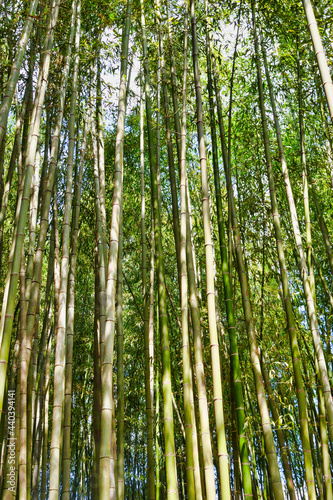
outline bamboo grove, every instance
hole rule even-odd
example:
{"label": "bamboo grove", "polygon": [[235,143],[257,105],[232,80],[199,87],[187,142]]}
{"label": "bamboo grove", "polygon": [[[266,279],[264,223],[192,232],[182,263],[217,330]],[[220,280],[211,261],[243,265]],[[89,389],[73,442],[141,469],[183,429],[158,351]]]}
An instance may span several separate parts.
{"label": "bamboo grove", "polygon": [[333,61],[333,10],[329,1],[210,1],[118,0],[112,3],[93,0],[0,0],[0,300],[0,499],[123,500],[333,499],[333,286],[333,88],[331,76]]}

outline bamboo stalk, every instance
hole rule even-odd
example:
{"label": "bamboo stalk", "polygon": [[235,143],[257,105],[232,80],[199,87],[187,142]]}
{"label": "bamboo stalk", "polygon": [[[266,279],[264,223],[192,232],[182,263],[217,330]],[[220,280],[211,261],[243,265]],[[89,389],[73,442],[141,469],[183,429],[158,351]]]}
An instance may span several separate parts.
{"label": "bamboo stalk", "polygon": [[75,193],[75,200],[72,226],[70,264],[70,269],[68,281],[68,298],[67,315],[66,338],[66,355],[65,378],[65,388],[64,411],[63,434],[62,471],[63,476],[62,495],[62,500],[69,500],[70,496],[70,477],[71,437],[71,414],[72,392],[72,376],[73,354],[74,318],[75,296],[75,279],[77,256],[77,252],[79,233],[79,221],[81,205],[81,195],[83,172],[88,124],[88,117],[85,118],[83,134],[80,151],[79,169]]}
{"label": "bamboo stalk", "polygon": [[141,20],[142,40],[143,62],[145,81],[145,92],[146,114],[148,129],[148,141],[151,181],[151,185],[154,225],[154,230],[156,246],[156,265],[158,289],[159,319],[161,344],[162,370],[162,382],[164,417],[165,455],[166,469],[167,495],[168,500],[178,500],[178,493],[174,433],[174,428],[172,402],[171,377],[171,370],[168,327],[166,301],[165,276],[163,257],[161,225],[160,199],[158,185],[158,173],[153,146],[152,125],[152,115],[150,95],[149,68],[147,54],[147,47],[145,23],[144,0],[141,0]]}
{"label": "bamboo stalk", "polygon": [[275,485],[275,489],[277,498],[283,498],[282,488],[270,418],[266,399],[262,373],[260,363],[260,359],[250,299],[250,294],[244,260],[240,232],[239,228],[231,178],[229,174],[228,153],[226,145],[221,103],[216,72],[214,72],[214,83],[217,106],[219,129],[227,188],[229,205],[231,211],[232,227],[233,233],[238,275],[241,289],[242,301],[248,338],[250,352],[250,356],[255,383],[258,405],[260,413],[264,442],[271,478]]}
{"label": "bamboo stalk", "polygon": [[[308,314],[313,340],[315,351],[319,367],[319,374],[323,390],[331,440],[333,440],[333,401],[331,393],[326,363],[323,351],[322,343],[320,339],[318,321],[315,306],[314,296],[311,288],[303,246],[302,240],[299,227],[298,218],[286,161],[283,146],[280,128],[275,103],[273,89],[271,81],[267,70],[266,75],[271,99],[271,103],[273,111],[281,164],[291,217],[294,235],[298,252],[299,259],[301,270],[301,276]],[[265,67],[268,66],[266,61]]]}
{"label": "bamboo stalk", "polygon": [[202,206],[205,248],[207,301],[210,342],[212,365],[214,408],[216,428],[218,449],[220,482],[222,499],[230,499],[230,486],[228,459],[226,443],[224,419],[219,346],[217,331],[215,307],[214,273],[213,268],[213,245],[211,235],[211,225],[210,218],[207,167],[206,153],[203,124],[203,116],[201,90],[199,70],[198,51],[195,10],[194,0],[191,0],[192,47],[197,113],[197,124],[198,142],[200,158],[201,180]]}
{"label": "bamboo stalk", "polygon": [[[194,446],[192,432],[192,426],[194,409],[191,403],[193,396],[192,376],[188,316],[188,297],[187,274],[186,248],[187,210],[186,169],[186,110],[187,98],[186,94],[187,84],[187,58],[188,36],[188,2],[185,2],[184,35],[184,57],[183,70],[182,93],[182,112],[181,135],[180,170],[181,220],[180,243],[180,275],[181,279],[180,283],[181,301],[181,315],[183,358],[183,386],[185,433],[186,465],[186,472],[187,494],[189,499],[194,499],[201,495],[201,484],[195,484],[194,471]],[[198,495],[195,491],[199,490]]]}
{"label": "bamboo stalk", "polygon": [[120,216],[119,239],[118,261],[117,264],[117,306],[116,310],[117,344],[117,500],[124,500],[125,496],[124,462],[124,448],[125,444],[124,429],[124,342],[123,319],[123,276],[122,272],[123,260],[123,241],[122,216]]}
{"label": "bamboo stalk", "polygon": [[1,324],[0,338],[2,337],[0,353],[0,412],[2,412],[4,396],[10,344],[10,340],[13,322],[13,317],[16,289],[23,246],[27,215],[29,203],[29,197],[33,172],[36,151],[39,135],[41,117],[48,77],[50,62],[51,52],[54,36],[55,27],[57,20],[59,8],[59,0],[54,0],[53,2],[44,43],[44,54],[43,65],[40,69],[37,86],[37,94],[35,100],[33,113],[29,133],[31,139],[28,143],[27,153],[25,161],[24,178],[24,183],[22,195],[18,198],[16,217],[18,221],[17,232],[17,237],[13,239],[11,251],[12,257],[11,275],[6,279],[6,288],[8,286],[8,302],[4,309],[5,301],[2,309],[7,312],[3,316],[4,320]]}
{"label": "bamboo stalk", "polygon": [[305,394],[302,377],[299,348],[297,338],[295,321],[292,307],[285,259],[277,200],[276,195],[271,156],[263,89],[259,55],[259,43],[257,35],[255,7],[254,2],[252,2],[252,14],[258,84],[264,146],[271,203],[272,216],[276,242],[282,285],[283,304],[285,309],[292,359],[298,403],[300,426],[301,437],[303,448],[305,471],[306,480],[309,498],[314,500],[316,496],[315,487],[313,466],[312,465],[308,419]]}
{"label": "bamboo stalk", "polygon": [[323,86],[325,93],[328,106],[332,122],[333,122],[333,86],[329,68],[328,66],[326,57],[322,43],[314,12],[312,7],[311,0],[302,0],[303,5],[313,45],[316,58],[320,73]]}
{"label": "bamboo stalk", "polygon": [[[142,258],[142,284],[144,341],[145,351],[145,386],[147,426],[147,447],[148,475],[147,479],[148,485],[148,500],[155,500],[154,473],[154,465],[153,442],[154,433],[153,422],[153,374],[151,374],[153,367],[153,349],[149,350],[150,336],[153,343],[153,340],[153,307],[150,303],[152,293],[148,294],[147,283],[147,259],[145,221],[145,192],[144,169],[144,108],[143,83],[141,83],[140,93],[140,178],[141,200],[141,236]],[[151,287],[153,287],[154,273],[154,241],[152,240],[151,251],[152,255],[151,264]],[[152,238],[154,234],[152,230]]]}
{"label": "bamboo stalk", "polygon": [[29,7],[29,11],[24,25],[14,61],[6,86],[0,109],[0,149],[5,138],[8,117],[17,82],[20,74],[20,70],[25,54],[27,44],[30,38],[30,35],[32,30],[39,1],[37,0],[31,0]]}
{"label": "bamboo stalk", "polygon": [[74,158],[75,136],[76,109],[77,103],[77,89],[79,65],[80,29],[81,1],[79,0],[76,5],[75,18],[76,26],[72,88],[70,107],[68,152],[64,218],[63,223],[62,252],[60,278],[59,304],[58,319],[56,326],[56,331],[54,371],[54,388],[53,411],[50,456],[50,473],[49,496],[50,500],[56,500],[59,496],[61,468],[61,447],[62,415],[65,396],[65,386],[64,381],[65,377],[67,306],[68,285],[69,273],[70,241],[70,226],[72,202],[73,166]]}
{"label": "bamboo stalk", "polygon": [[213,87],[211,71],[211,44],[209,31],[207,32],[206,49],[207,64],[208,86],[210,106],[210,119],[213,161],[214,179],[216,202],[218,224],[220,251],[221,258],[225,305],[227,317],[229,338],[230,342],[230,358],[231,366],[233,371],[232,382],[234,389],[238,430],[239,447],[241,462],[244,493],[245,498],[252,499],[252,488],[249,456],[245,431],[245,415],[241,374],[238,351],[238,346],[234,313],[232,290],[230,279],[227,250],[223,217],[218,158],[216,132]]}
{"label": "bamboo stalk", "polygon": [[119,96],[115,159],[115,169],[114,192],[112,210],[109,254],[107,278],[105,338],[104,352],[101,353],[102,361],[102,400],[101,423],[101,437],[99,483],[99,500],[110,500],[110,486],[114,481],[114,477],[110,478],[110,474],[112,442],[112,405],[113,391],[112,376],[114,341],[115,303],[116,274],[117,270],[118,248],[120,218],[123,177],[123,145],[126,103],[126,86],[128,55],[129,35],[132,1],[127,1],[126,19],[122,37],[122,47]]}

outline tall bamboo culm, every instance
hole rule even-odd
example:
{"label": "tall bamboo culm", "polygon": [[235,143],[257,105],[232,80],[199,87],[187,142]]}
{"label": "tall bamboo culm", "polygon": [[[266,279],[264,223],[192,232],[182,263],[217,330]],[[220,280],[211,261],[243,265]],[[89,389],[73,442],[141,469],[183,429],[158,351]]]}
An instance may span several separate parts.
{"label": "tall bamboo culm", "polygon": [[35,19],[35,16],[39,2],[39,0],[32,0],[29,7],[29,11],[24,25],[14,61],[6,86],[5,92],[1,102],[0,113],[0,150],[4,140],[7,127],[7,122],[13,97],[15,92],[17,82],[20,74],[20,70],[24,59],[27,44],[29,40]]}
{"label": "tall bamboo culm", "polygon": [[213,160],[214,181],[216,201],[219,237],[224,293],[230,344],[230,359],[232,371],[232,383],[234,386],[234,391],[236,407],[237,427],[239,443],[239,447],[242,471],[244,495],[246,499],[252,499],[252,486],[251,473],[247,440],[245,432],[245,417],[243,393],[237,341],[231,281],[230,280],[225,232],[225,228],[223,218],[221,193],[217,146],[215,115],[211,62],[211,44],[209,32],[207,34],[206,47],[207,67],[210,119]]}
{"label": "tall bamboo culm", "polygon": [[[72,196],[73,174],[77,97],[77,92],[79,68],[80,28],[81,2],[78,0],[76,7],[75,22],[76,26],[72,88],[70,105],[69,134],[65,204],[63,225],[62,248],[59,301],[58,321],[56,327],[54,382],[53,410],[50,455],[50,475],[49,496],[50,500],[55,500],[59,498],[60,481],[61,471],[61,455],[62,421],[63,409],[65,398],[65,373],[67,330],[67,306],[70,248],[70,235],[72,208]],[[66,498],[67,485],[64,493]]]}
{"label": "tall bamboo culm", "polygon": [[333,85],[330,72],[327,61],[324,49],[322,43],[320,34],[316,20],[311,2],[311,0],[302,0],[303,5],[312,41],[323,86],[325,93],[330,115],[333,124]]}
{"label": "tall bamboo culm", "polygon": [[292,308],[284,252],[278,207],[275,189],[275,183],[273,173],[269,139],[262,81],[259,53],[259,43],[257,34],[255,5],[252,1],[253,28],[256,59],[258,85],[264,145],[271,204],[277,251],[282,283],[282,293],[287,322],[295,381],[297,390],[298,406],[300,421],[300,429],[303,448],[303,453],[305,468],[306,481],[309,497],[314,500],[316,496],[314,477],[311,455],[311,451],[308,419],[305,394],[302,377],[301,364],[294,315]]}
{"label": "tall bamboo culm", "polygon": [[[4,400],[10,344],[13,323],[16,291],[22,254],[30,195],[31,185],[40,130],[40,125],[44,100],[47,84],[55,28],[58,16],[59,8],[59,0],[54,0],[51,9],[43,47],[44,56],[42,66],[39,71],[36,94],[29,131],[29,138],[25,162],[23,182],[23,189],[18,198],[16,211],[17,231],[14,235],[10,252],[9,265],[10,273],[7,274],[3,305],[2,311],[6,311],[6,314],[2,314],[2,319],[0,325],[0,337],[1,341],[0,356],[0,414],[2,414]],[[0,436],[0,442],[2,442],[2,436]]]}
{"label": "tall bamboo culm", "polygon": [[313,339],[314,347],[318,363],[319,377],[322,385],[330,437],[333,443],[333,402],[325,358],[319,332],[318,322],[314,297],[310,282],[306,259],[301,236],[296,208],[285,155],[280,127],[275,102],[273,88],[268,70],[266,52],[263,51],[266,74],[275,124],[276,133],[279,150],[281,166],[287,195],[294,236],[298,253],[301,271],[301,276],[306,302],[307,311]]}
{"label": "tall bamboo culm", "polygon": [[217,442],[219,462],[219,471],[222,500],[228,500],[230,497],[229,467],[225,431],[222,392],[221,374],[219,345],[217,333],[215,302],[214,272],[213,257],[213,246],[211,234],[211,227],[209,207],[209,197],[206,153],[203,123],[203,114],[199,67],[195,7],[194,0],[191,0],[192,48],[195,88],[196,94],[197,124],[198,142],[200,158],[202,203],[204,236],[205,244],[206,270],[207,302],[212,367],[213,385],[214,408],[217,438]]}
{"label": "tall bamboo culm", "polygon": [[277,499],[283,498],[283,492],[281,480],[276,453],[272,429],[265,391],[260,361],[260,355],[257,341],[250,299],[250,292],[247,279],[240,232],[230,173],[230,166],[228,160],[228,152],[226,144],[221,101],[220,97],[216,72],[214,70],[214,84],[217,106],[219,129],[223,160],[230,212],[238,275],[241,289],[242,301],[248,338],[251,361],[255,384],[258,404],[260,415],[266,455],[274,493]]}
{"label": "tall bamboo culm", "polygon": [[132,2],[128,0],[126,10],[126,19],[122,37],[122,44],[120,78],[115,156],[115,166],[113,199],[111,221],[110,241],[107,278],[105,336],[104,348],[101,354],[102,360],[102,400],[101,423],[101,435],[99,481],[99,500],[108,500],[114,497],[115,492],[110,491],[111,483],[115,484],[115,479],[110,477],[112,448],[113,444],[112,433],[112,425],[113,390],[112,377],[114,342],[115,312],[115,302],[118,250],[121,203],[123,179],[123,144],[125,121],[126,99],[126,87],[128,56],[129,36]]}
{"label": "tall bamboo culm", "polygon": [[[207,498],[215,498],[215,479],[212,455],[212,448],[206,388],[206,383],[203,359],[202,335],[201,331],[200,314],[196,276],[195,259],[193,248],[192,234],[190,214],[190,199],[187,178],[186,179],[186,215],[187,219],[186,234],[186,255],[189,295],[189,303],[191,315],[193,334],[194,360],[199,411],[199,416],[200,424],[197,429],[200,440],[199,446],[202,450],[202,470],[199,471],[200,475],[200,482],[195,469],[195,477],[196,495],[200,500],[200,494],[198,485],[201,484],[202,495],[206,492]],[[174,113],[178,162],[179,168],[181,164],[181,121],[179,117],[179,105],[177,91],[177,84],[175,62],[173,55],[170,23],[169,21],[170,64]]]}
{"label": "tall bamboo culm", "polygon": [[[304,115],[302,75],[302,71],[299,51],[298,50],[297,59],[298,89],[299,119],[299,131],[301,155],[301,160],[303,184],[303,195],[306,242],[306,259],[309,282],[313,300],[316,317],[318,322],[316,298],[312,240],[311,229],[308,179],[306,157],[304,123]],[[325,492],[327,500],[332,500],[333,496],[332,485],[332,480],[330,468],[330,458],[328,446],[328,437],[326,423],[326,415],[324,398],[319,375],[319,369],[317,357],[315,358],[315,369],[317,377],[317,389],[319,413],[319,428],[321,452],[322,456],[322,471],[324,479]],[[309,308],[307,303],[308,317],[310,317]]]}
{"label": "tall bamboo culm", "polygon": [[180,271],[181,281],[180,285],[181,299],[181,315],[183,354],[183,386],[184,408],[185,436],[187,493],[189,500],[196,499],[196,488],[198,488],[194,481],[194,459],[192,429],[192,413],[194,410],[191,403],[193,399],[192,374],[190,344],[188,317],[188,297],[187,274],[186,249],[187,209],[186,174],[186,107],[187,101],[186,97],[187,79],[187,61],[188,39],[188,2],[185,2],[184,37],[184,52],[183,71],[182,94],[182,109],[180,175],[181,215],[180,248]]}
{"label": "tall bamboo culm", "polygon": [[68,285],[67,327],[66,328],[66,350],[65,383],[64,413],[63,432],[62,472],[63,476],[62,500],[69,500],[70,494],[70,477],[71,439],[71,414],[72,392],[73,345],[74,327],[75,288],[75,278],[77,258],[79,230],[79,222],[81,203],[81,194],[86,145],[88,122],[88,118],[85,117],[83,134],[80,151],[79,168],[75,190],[73,213],[70,262],[70,267]]}
{"label": "tall bamboo culm", "polygon": [[152,329],[150,326],[150,300],[147,279],[148,270],[147,257],[146,232],[145,225],[145,194],[144,149],[144,109],[143,80],[140,91],[140,177],[141,199],[141,236],[142,258],[142,284],[143,312],[144,322],[143,326],[144,332],[145,358],[145,385],[146,407],[147,429],[147,457],[148,475],[147,479],[148,495],[148,500],[155,500],[154,462],[153,441],[154,437],[153,414],[153,377],[151,377],[151,371],[153,367],[153,358],[149,348],[149,344],[150,336],[153,335],[153,317],[152,320]]}
{"label": "tall bamboo culm", "polygon": [[124,341],[123,318],[123,273],[122,269],[123,261],[123,241],[122,218],[122,213],[120,216],[119,241],[119,245],[117,269],[117,296],[116,317],[117,339],[117,500],[124,500],[125,496],[124,465],[124,448],[125,444],[124,431]]}
{"label": "tall bamboo culm", "polygon": [[141,0],[141,24],[142,40],[143,62],[145,85],[146,116],[148,128],[148,141],[151,181],[152,202],[153,210],[155,243],[156,245],[156,266],[158,290],[159,321],[161,344],[162,370],[162,382],[164,417],[165,457],[166,466],[167,500],[178,500],[178,491],[174,434],[173,409],[171,383],[171,370],[168,327],[166,301],[165,276],[162,245],[161,222],[160,203],[158,189],[158,183],[156,161],[156,155],[154,152],[154,144],[152,126],[152,114],[150,94],[149,69],[147,53],[147,45],[145,23],[145,1]]}

